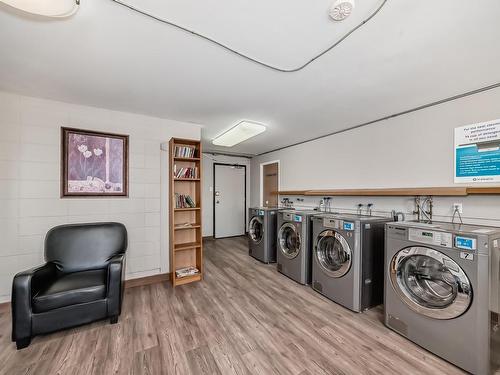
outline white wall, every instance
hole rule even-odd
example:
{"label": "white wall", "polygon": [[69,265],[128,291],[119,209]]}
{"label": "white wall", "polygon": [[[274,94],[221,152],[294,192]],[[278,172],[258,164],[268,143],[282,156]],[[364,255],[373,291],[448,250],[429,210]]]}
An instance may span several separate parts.
{"label": "white wall", "polygon": [[[258,204],[260,195],[260,163],[271,160],[280,160],[280,176],[281,190],[292,190],[338,188],[420,187],[454,185],[454,127],[500,118],[500,88],[364,127],[306,143],[268,154],[252,159],[252,205]],[[465,222],[500,225],[500,196],[475,196],[463,198],[435,198],[435,219],[449,220],[453,212],[452,208],[453,202],[463,202]],[[409,213],[413,210],[412,200],[408,198],[333,197],[332,207],[344,210],[354,210],[357,203],[375,203],[374,209],[380,213],[387,213],[393,208]],[[308,198],[301,204],[307,207],[318,205],[319,198]],[[292,198],[296,203],[296,196]]]}
{"label": "white wall", "polygon": [[247,205],[246,210],[248,209],[251,195],[250,188],[251,186],[250,159],[242,157],[236,157],[221,155],[215,155],[207,153],[203,153],[203,196],[202,194],[203,203],[202,218],[203,222],[202,235],[211,237],[213,234],[213,163],[221,163],[245,165],[247,166],[246,170],[247,178]]}
{"label": "white wall", "polygon": [[[127,259],[127,278],[140,277],[169,271],[168,257],[168,153],[160,150],[160,144],[174,137],[200,139],[200,127],[196,125],[132,114],[8,94],[0,91],[0,302],[10,299],[12,277],[15,273],[43,263],[43,241],[46,231],[55,225],[68,223],[104,221],[117,221],[125,224],[129,234],[129,245]],[[129,198],[95,199],[78,198],[60,199],[60,126],[113,132],[130,135],[129,164]]]}

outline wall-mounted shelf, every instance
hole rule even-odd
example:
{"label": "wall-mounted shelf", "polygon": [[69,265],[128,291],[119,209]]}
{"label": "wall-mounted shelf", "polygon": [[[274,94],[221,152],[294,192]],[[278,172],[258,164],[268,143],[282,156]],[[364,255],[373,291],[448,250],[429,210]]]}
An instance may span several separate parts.
{"label": "wall-mounted shelf", "polygon": [[313,190],[297,190],[281,191],[277,192],[278,195],[287,196],[457,196],[480,195],[500,195],[500,187],[430,187],[426,188],[390,188],[368,189],[335,189]]}
{"label": "wall-mounted shelf", "polygon": [[[202,153],[201,142],[194,140],[172,138],[169,143],[170,185],[170,256],[171,278],[173,287],[201,280],[203,276],[203,260],[201,202],[202,191],[201,178],[178,178],[174,176],[175,167],[190,168],[198,170],[196,176],[201,176],[201,157]],[[176,207],[177,202],[176,195],[189,196],[197,207]],[[199,274],[183,277],[176,277],[176,270],[188,267],[195,267],[199,270]],[[176,155],[176,148],[180,151]]]}

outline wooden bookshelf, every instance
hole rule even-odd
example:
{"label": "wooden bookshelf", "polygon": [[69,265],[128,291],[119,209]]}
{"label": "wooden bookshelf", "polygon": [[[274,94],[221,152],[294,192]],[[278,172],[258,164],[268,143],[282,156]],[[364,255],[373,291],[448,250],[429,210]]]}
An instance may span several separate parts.
{"label": "wooden bookshelf", "polygon": [[[202,218],[201,214],[202,202],[202,182],[201,178],[202,166],[202,147],[199,141],[186,139],[172,138],[169,143],[169,169],[170,197],[169,202],[170,228],[170,265],[172,286],[177,286],[202,280],[203,275]],[[174,168],[197,168],[197,174],[195,178],[174,177]],[[189,195],[195,203],[195,207],[177,207],[176,194]],[[176,270],[191,266],[196,267],[201,273],[180,278],[176,278]],[[196,149],[193,156],[175,156],[176,147],[188,147]]]}

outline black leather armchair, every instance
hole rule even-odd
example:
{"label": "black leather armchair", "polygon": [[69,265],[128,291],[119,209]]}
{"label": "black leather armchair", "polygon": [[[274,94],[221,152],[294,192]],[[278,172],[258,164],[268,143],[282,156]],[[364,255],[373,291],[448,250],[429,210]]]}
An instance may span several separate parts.
{"label": "black leather armchair", "polygon": [[29,345],[33,336],[109,318],[112,324],[117,323],[122,304],[125,268],[125,254],[127,246],[127,232],[125,226],[119,223],[59,225],[48,232],[45,241],[45,254],[46,264],[17,274],[14,278],[12,292],[12,340],[16,342],[17,349],[22,349]]}

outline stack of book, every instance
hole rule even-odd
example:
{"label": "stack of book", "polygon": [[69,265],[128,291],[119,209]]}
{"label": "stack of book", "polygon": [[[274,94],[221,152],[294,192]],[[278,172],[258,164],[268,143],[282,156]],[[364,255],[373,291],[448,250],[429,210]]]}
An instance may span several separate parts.
{"label": "stack of book", "polygon": [[196,149],[195,147],[183,146],[175,146],[175,148],[174,153],[175,157],[189,158],[193,158],[195,157]]}
{"label": "stack of book", "polygon": [[195,275],[199,273],[199,271],[196,267],[190,266],[191,267],[187,267],[178,269],[175,271],[176,275],[177,278],[181,278]]}
{"label": "stack of book", "polygon": [[174,176],[177,178],[190,178],[195,179],[199,178],[198,173],[198,168],[196,167],[182,167],[178,169],[176,165],[174,165]]}
{"label": "stack of book", "polygon": [[176,193],[175,195],[176,201],[176,208],[195,208],[196,204],[192,198],[188,195],[180,194]]}

